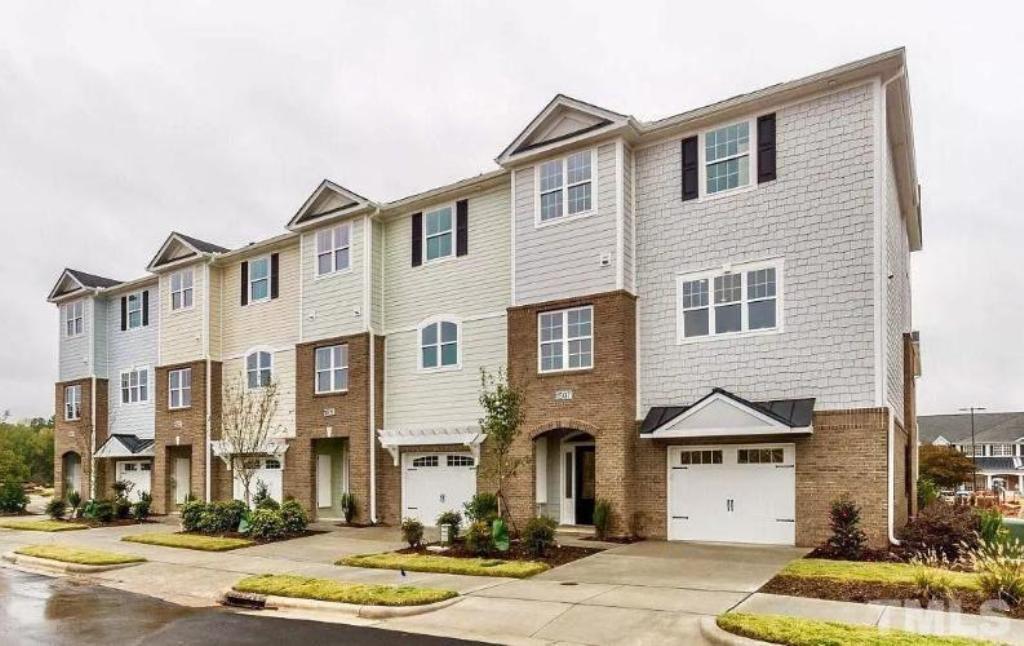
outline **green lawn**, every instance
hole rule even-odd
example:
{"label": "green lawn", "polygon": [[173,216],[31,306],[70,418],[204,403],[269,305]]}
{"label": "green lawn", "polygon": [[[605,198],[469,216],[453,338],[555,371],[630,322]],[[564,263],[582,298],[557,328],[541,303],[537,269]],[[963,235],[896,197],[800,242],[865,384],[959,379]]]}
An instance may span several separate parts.
{"label": "green lawn", "polygon": [[35,545],[16,549],[15,553],[17,554],[69,563],[87,565],[116,565],[130,563],[142,562],[147,559],[140,557],[97,550],[58,545]]}
{"label": "green lawn", "polygon": [[56,532],[90,529],[88,525],[83,524],[41,519],[0,520],[0,528],[29,531]]}
{"label": "green lawn", "polygon": [[545,563],[529,561],[509,561],[497,559],[477,558],[460,558],[437,555],[386,553],[347,556],[336,563],[339,565],[369,568],[374,568],[435,573],[521,578],[529,577],[548,570],[549,566]]}
{"label": "green lawn", "polygon": [[260,575],[246,578],[234,585],[234,590],[244,592],[363,605],[394,606],[415,606],[443,601],[458,596],[455,591],[408,586],[376,585],[340,582],[331,580],[288,575]]}
{"label": "green lawn", "polygon": [[151,545],[215,552],[232,550],[255,545],[254,541],[246,539],[221,537],[179,533],[148,533],[125,536],[120,540]]}
{"label": "green lawn", "polygon": [[754,615],[738,613],[728,613],[718,617],[717,622],[719,627],[729,632],[746,637],[789,646],[976,646],[994,644],[990,642],[957,637],[940,637],[893,630],[883,630],[872,627],[771,615]]}
{"label": "green lawn", "polygon": [[[826,578],[840,581],[914,585],[914,574],[920,566],[898,563],[840,561],[820,559],[798,559],[790,563],[781,571],[779,575],[812,578]],[[971,573],[959,572],[934,568],[929,568],[948,578],[952,587],[968,590],[978,589],[977,575]]]}

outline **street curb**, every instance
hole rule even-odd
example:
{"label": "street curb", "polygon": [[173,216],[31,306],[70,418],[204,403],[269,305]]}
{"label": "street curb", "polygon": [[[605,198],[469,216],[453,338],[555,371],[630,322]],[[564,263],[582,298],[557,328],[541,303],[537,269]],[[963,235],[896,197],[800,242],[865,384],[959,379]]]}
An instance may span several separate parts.
{"label": "street curb", "polygon": [[768,642],[753,639],[733,634],[721,629],[717,624],[717,618],[712,616],[701,618],[700,627],[702,636],[711,643],[717,646],[752,646],[768,644]]}
{"label": "street curb", "polygon": [[135,566],[145,562],[141,561],[128,563],[105,565],[91,565],[68,563],[9,552],[2,555],[3,560],[16,565],[42,569],[57,573],[70,574],[92,574]]}
{"label": "street curb", "polygon": [[348,615],[354,617],[370,619],[380,619],[415,616],[435,611],[452,605],[462,600],[463,596],[458,596],[436,603],[413,606],[388,606],[347,604],[343,603],[318,600],[267,595],[253,595],[264,599],[266,608],[287,608],[291,609],[325,611]]}

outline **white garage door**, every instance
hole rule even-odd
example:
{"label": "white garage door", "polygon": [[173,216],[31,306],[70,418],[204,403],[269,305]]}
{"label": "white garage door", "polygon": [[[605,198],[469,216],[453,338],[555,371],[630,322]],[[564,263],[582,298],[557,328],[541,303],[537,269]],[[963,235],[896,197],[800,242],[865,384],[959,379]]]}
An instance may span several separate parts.
{"label": "white garage door", "polygon": [[476,466],[471,453],[412,453],[403,455],[402,516],[415,518],[427,526],[435,526],[437,517],[444,511],[452,510],[462,512],[464,503],[468,502],[476,492]]}
{"label": "white garage door", "polygon": [[[282,465],[281,460],[274,458],[253,458],[259,463],[250,483],[250,494],[255,495],[261,482],[265,483],[272,498],[278,502],[282,502]],[[233,491],[235,499],[245,501],[243,484],[240,478],[235,477]]]}
{"label": "white garage door", "polygon": [[795,544],[795,447],[791,444],[725,445],[701,447],[668,447],[669,473],[669,540],[675,540],[779,544]]}
{"label": "white garage door", "polygon": [[129,500],[137,501],[142,493],[150,493],[151,489],[151,461],[146,460],[142,461],[118,461],[116,464],[116,479],[129,482],[133,485],[131,492],[128,496]]}

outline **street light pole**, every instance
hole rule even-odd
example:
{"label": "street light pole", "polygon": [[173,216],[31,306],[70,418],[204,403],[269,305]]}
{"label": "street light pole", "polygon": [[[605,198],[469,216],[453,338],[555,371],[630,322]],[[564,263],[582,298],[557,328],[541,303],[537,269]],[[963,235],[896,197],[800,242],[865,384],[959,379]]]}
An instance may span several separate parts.
{"label": "street light pole", "polygon": [[987,409],[984,407],[978,407],[972,406],[970,407],[960,408],[959,411],[970,412],[972,451],[973,474],[972,485],[974,495],[977,493],[977,457],[975,431],[975,419],[974,417],[975,411],[983,411]]}

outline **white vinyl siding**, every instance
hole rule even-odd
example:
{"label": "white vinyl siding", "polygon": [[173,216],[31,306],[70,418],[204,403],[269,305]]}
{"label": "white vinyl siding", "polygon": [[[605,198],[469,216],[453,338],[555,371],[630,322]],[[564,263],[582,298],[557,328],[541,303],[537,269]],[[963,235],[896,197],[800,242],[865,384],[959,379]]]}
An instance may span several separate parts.
{"label": "white vinyl siding", "polygon": [[[59,381],[69,381],[91,376],[93,372],[93,366],[91,362],[91,336],[105,337],[105,332],[96,333],[93,323],[94,311],[96,307],[95,299],[85,298],[80,300],[83,304],[83,333],[72,337],[66,337],[66,326],[62,310],[58,309],[59,367]],[[104,308],[102,301],[98,307]]]}
{"label": "white vinyl siding", "polygon": [[[340,225],[335,225],[302,234],[301,259],[302,283],[302,313],[301,318],[302,340],[307,341],[345,336],[363,331],[366,325],[366,320],[362,310],[364,306],[364,263],[365,249],[364,232],[366,221],[363,217],[357,217]],[[336,230],[340,226],[348,229],[349,233],[347,252],[348,269],[321,276],[317,274],[320,261],[318,238],[322,233]],[[282,292],[281,299],[288,296]]]}
{"label": "white vinyl siding", "polygon": [[681,276],[677,280],[679,317],[677,324],[679,342],[688,342],[739,334],[772,332],[781,329],[782,260],[732,266],[728,271],[721,270]]}
{"label": "white vinyl siding", "polygon": [[887,153],[883,197],[885,225],[885,254],[886,268],[883,273],[886,304],[885,340],[886,364],[886,398],[893,409],[895,418],[902,421],[904,416],[904,335],[913,329],[910,275],[910,250],[905,221],[901,213],[891,153]]}
{"label": "white vinyl siding", "polygon": [[[154,366],[161,365],[158,360],[158,344],[163,323],[166,319],[157,313],[159,308],[169,308],[169,299],[165,296],[164,283],[169,287],[169,275],[162,275],[159,284],[154,277],[154,283],[143,285],[139,290],[149,290],[150,310],[148,325],[134,330],[129,334],[121,332],[120,323],[121,319],[120,308],[122,293],[110,294],[97,313],[97,326],[102,322],[104,335],[110,342],[104,344],[103,349],[97,343],[97,360],[106,362],[109,434],[129,434],[144,438],[154,438],[156,397],[163,395],[149,392],[145,401],[122,402],[121,374],[134,370],[145,370],[147,377],[147,392],[155,388],[155,375]],[[182,311],[181,316],[189,316]]]}
{"label": "white vinyl siding", "polygon": [[126,296],[126,326],[128,330],[136,329],[142,327],[144,322],[143,309],[143,293],[140,291],[131,293]]}

